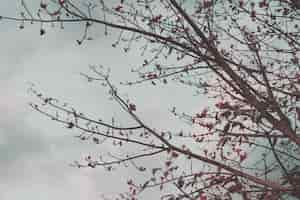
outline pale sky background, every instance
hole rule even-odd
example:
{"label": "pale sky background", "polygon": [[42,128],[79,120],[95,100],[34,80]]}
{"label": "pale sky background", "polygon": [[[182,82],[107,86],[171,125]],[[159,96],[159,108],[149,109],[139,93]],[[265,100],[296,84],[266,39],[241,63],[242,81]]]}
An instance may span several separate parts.
{"label": "pale sky background", "polygon": [[[34,100],[27,92],[29,82],[33,82],[37,88],[46,94],[60,99],[73,105],[86,113],[108,119],[113,116],[124,117],[118,113],[119,108],[113,102],[109,101],[107,91],[95,84],[90,84],[81,76],[79,72],[89,72],[88,64],[102,64],[112,69],[112,80],[116,85],[122,80],[131,80],[136,75],[130,73],[130,67],[142,63],[143,59],[138,53],[133,51],[125,55],[122,50],[112,48],[112,37],[105,38],[100,25],[95,32],[95,40],[87,42],[80,46],[76,45],[76,39],[80,39],[83,28],[77,25],[66,25],[64,30],[46,27],[46,33],[42,38],[39,34],[39,24],[32,25],[26,24],[24,30],[18,30],[18,24],[14,22],[0,21],[0,113],[0,200],[7,200],[42,200],[65,199],[80,200],[84,199],[93,200],[100,199],[101,194],[109,195],[125,191],[127,177],[137,174],[129,169],[111,173],[105,171],[101,168],[91,169],[79,169],[68,166],[73,160],[79,160],[90,153],[96,153],[103,150],[110,151],[110,146],[97,146],[87,142],[82,142],[73,137],[76,132],[67,130],[63,126],[52,121],[31,110],[27,103]],[[174,106],[183,111],[194,112],[201,109],[207,100],[199,96],[193,96],[194,90],[176,83],[154,87],[149,82],[142,85],[130,87],[120,87],[122,93],[127,95],[137,104],[138,114],[152,127],[160,128],[164,130],[180,130],[188,127],[170,114],[169,110]],[[20,1],[14,0],[1,0],[0,15],[17,16]],[[38,0],[28,1],[40,5]],[[148,196],[143,199],[153,199],[153,196]]]}

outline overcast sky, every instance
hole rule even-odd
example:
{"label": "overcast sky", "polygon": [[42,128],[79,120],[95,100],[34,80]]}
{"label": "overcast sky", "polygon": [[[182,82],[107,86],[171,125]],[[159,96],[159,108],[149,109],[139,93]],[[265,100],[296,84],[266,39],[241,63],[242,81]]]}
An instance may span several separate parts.
{"label": "overcast sky", "polygon": [[[18,29],[19,24],[12,22],[0,21],[0,89],[1,93],[0,106],[0,200],[38,199],[42,200],[65,199],[79,200],[84,199],[95,200],[100,198],[101,194],[108,195],[124,191],[126,187],[126,179],[135,172],[125,169],[115,173],[109,173],[100,168],[92,169],[76,169],[67,165],[74,160],[79,160],[90,153],[96,153],[104,149],[110,151],[110,146],[96,146],[89,143],[84,143],[73,137],[76,133],[67,130],[62,126],[50,120],[31,110],[27,104],[34,99],[26,92],[30,86],[29,82],[34,83],[37,89],[48,95],[70,103],[84,112],[108,119],[113,116],[120,116],[116,105],[108,100],[107,91],[95,84],[90,84],[81,76],[79,72],[89,72],[88,64],[103,64],[112,69],[112,80],[117,85],[120,81],[131,80],[135,75],[130,73],[131,67],[142,62],[143,58],[135,51],[125,55],[122,50],[110,47],[113,41],[111,37],[103,37],[103,29],[99,26],[94,33],[95,40],[85,43],[79,47],[76,43],[76,39],[81,39],[82,25],[66,25],[65,30],[61,30],[57,27],[53,28],[45,27],[46,33],[42,38],[39,34],[40,24],[31,25],[27,23],[22,31]],[[178,130],[186,128],[186,124],[180,123],[168,111],[174,106],[188,112],[199,109],[205,100],[198,97],[191,98],[194,92],[191,88],[181,86],[179,91],[178,84],[173,84],[155,87],[147,83],[136,87],[120,87],[122,93],[127,94],[136,103],[138,112],[150,126],[167,130]],[[0,7],[0,15],[16,16],[20,1],[8,1]]]}

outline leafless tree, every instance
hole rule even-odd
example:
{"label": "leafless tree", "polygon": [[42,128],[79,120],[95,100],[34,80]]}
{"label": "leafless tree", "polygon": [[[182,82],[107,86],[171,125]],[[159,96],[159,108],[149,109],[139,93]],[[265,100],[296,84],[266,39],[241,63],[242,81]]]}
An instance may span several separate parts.
{"label": "leafless tree", "polygon": [[[100,166],[110,170],[122,163],[126,166],[130,165],[150,176],[143,182],[138,184],[133,180],[128,180],[129,192],[118,195],[117,199],[138,199],[140,193],[147,189],[156,187],[163,191],[160,199],[232,199],[238,197],[242,199],[277,199],[300,198],[300,137],[299,128],[300,116],[299,93],[300,73],[299,55],[300,45],[300,10],[299,1],[289,0],[275,0],[271,1],[261,0],[237,1],[203,0],[199,1],[185,0],[141,0],[100,1],[42,0],[38,11],[34,14],[22,0],[23,10],[19,18],[1,16],[2,20],[12,20],[20,23],[21,30],[29,22],[61,24],[80,22],[84,25],[84,33],[81,39],[77,40],[78,45],[92,39],[89,31],[92,26],[102,25],[107,36],[112,29],[120,34],[111,46],[124,49],[126,54],[135,45],[142,47],[141,54],[146,57],[140,67],[132,70],[139,75],[136,80],[129,81],[125,84],[132,85],[150,82],[154,85],[167,84],[172,80],[192,86],[199,93],[214,98],[217,102],[215,106],[189,114],[180,114],[175,107],[170,113],[198,128],[201,134],[180,132],[179,134],[149,127],[137,114],[135,104],[121,95],[116,86],[111,83],[109,74],[102,66],[91,66],[91,73],[82,74],[89,81],[96,81],[109,90],[111,96],[128,115],[135,121],[135,125],[120,126],[116,118],[110,123],[91,118],[70,106],[55,99],[44,95],[32,88],[31,92],[42,102],[30,104],[33,109],[59,123],[65,124],[67,128],[80,130],[79,139],[90,140],[97,144],[112,142],[112,146],[125,148],[134,146],[138,149],[137,153],[119,157],[112,155],[110,159],[87,157],[84,162],[74,162],[73,166],[94,168]],[[164,165],[150,168],[139,163],[140,159],[153,159],[154,156],[166,159]],[[193,169],[187,170],[185,159],[194,165]],[[41,26],[40,34],[44,35],[47,31]],[[167,190],[168,186],[174,186],[175,190]],[[177,58],[176,64],[167,63]],[[178,137],[182,143],[178,145]]]}

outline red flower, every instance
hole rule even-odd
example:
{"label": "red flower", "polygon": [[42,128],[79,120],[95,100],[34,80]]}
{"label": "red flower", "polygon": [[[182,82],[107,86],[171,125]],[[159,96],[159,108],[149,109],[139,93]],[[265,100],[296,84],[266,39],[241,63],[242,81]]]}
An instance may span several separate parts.
{"label": "red flower", "polygon": [[160,21],[162,17],[162,15],[158,15],[158,16],[152,18],[151,21],[151,22],[155,22],[156,23],[160,22]]}
{"label": "red flower", "polygon": [[239,7],[243,7],[244,3],[244,2],[245,1],[241,0],[239,2]]}
{"label": "red flower", "polygon": [[207,200],[207,195],[206,197],[205,193],[202,193],[199,198],[199,200]]}
{"label": "red flower", "polygon": [[218,103],[215,105],[215,106],[220,109],[225,109],[230,107],[229,103],[225,101],[226,102],[223,101]]}
{"label": "red flower", "polygon": [[209,110],[205,109],[199,114],[196,114],[196,117],[199,118],[205,118],[207,115],[208,111]]}
{"label": "red flower", "polygon": [[291,62],[294,64],[298,64],[299,63],[299,59],[296,57],[295,57],[291,59]]}
{"label": "red flower", "polygon": [[212,6],[213,5],[213,1],[205,0],[203,3],[203,8],[208,8]]}
{"label": "red flower", "polygon": [[43,2],[42,3],[41,1],[40,6],[42,9],[46,9],[47,8],[47,4]]}
{"label": "red flower", "polygon": [[174,152],[172,152],[171,157],[176,158],[179,156],[178,153]]}
{"label": "red flower", "polygon": [[243,151],[239,153],[240,161],[240,162],[244,161],[247,157],[247,153],[244,151]]}
{"label": "red flower", "polygon": [[256,12],[257,11],[253,10],[251,12],[251,18],[255,18],[256,16]]}
{"label": "red flower", "polygon": [[296,111],[298,120],[300,121],[300,108],[298,107],[296,107]]}
{"label": "red flower", "polygon": [[264,1],[259,2],[259,7],[261,8],[269,6],[268,5],[266,1],[267,0],[262,0]]}
{"label": "red flower", "polygon": [[120,12],[123,7],[124,6],[118,5],[115,9],[115,11]]}
{"label": "red flower", "polygon": [[157,78],[157,75],[155,74],[150,73],[146,76],[150,79],[154,79]]}
{"label": "red flower", "polygon": [[136,105],[134,104],[129,104],[129,111],[136,111]]}
{"label": "red flower", "polygon": [[209,131],[213,128],[213,124],[212,123],[208,123],[205,125],[206,127]]}

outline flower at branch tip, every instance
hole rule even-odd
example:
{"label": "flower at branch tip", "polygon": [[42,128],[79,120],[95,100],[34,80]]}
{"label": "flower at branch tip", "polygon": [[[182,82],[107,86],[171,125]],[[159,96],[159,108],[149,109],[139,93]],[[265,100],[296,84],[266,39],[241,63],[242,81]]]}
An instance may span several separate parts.
{"label": "flower at branch tip", "polygon": [[222,102],[218,102],[217,104],[214,105],[218,108],[221,109],[225,109],[230,107],[229,103],[225,101],[220,101]]}
{"label": "flower at branch tip", "polygon": [[67,128],[72,129],[74,127],[74,123],[73,122],[70,122],[67,124]]}
{"label": "flower at branch tip", "polygon": [[114,7],[115,11],[120,12],[123,7],[124,6],[118,5],[115,9]]}
{"label": "flower at branch tip", "polygon": [[45,34],[45,30],[44,29],[40,29],[40,34],[41,36]]}
{"label": "flower at branch tip", "polygon": [[205,109],[199,114],[198,112],[196,115],[196,117],[201,118],[205,118],[207,115],[208,111],[209,110]]}
{"label": "flower at branch tip", "polygon": [[206,197],[205,193],[201,193],[200,198],[199,196],[199,200],[207,200],[207,195]]}
{"label": "flower at branch tip", "polygon": [[47,4],[42,1],[40,2],[40,6],[42,9],[46,9],[47,8]]}
{"label": "flower at branch tip", "polygon": [[244,2],[245,1],[241,0],[239,2],[239,7],[243,7],[244,3]]}
{"label": "flower at branch tip", "polygon": [[245,151],[241,151],[239,154],[240,160],[240,162],[244,161],[247,157],[247,153]]}
{"label": "flower at branch tip", "polygon": [[151,22],[159,23],[162,18],[162,15],[160,15],[153,17],[151,20]]}
{"label": "flower at branch tip", "polygon": [[213,6],[213,1],[206,0],[204,1],[203,2],[203,6],[202,4],[203,8],[205,8],[205,9],[210,7]]}
{"label": "flower at branch tip", "polygon": [[129,111],[136,111],[136,105],[134,104],[129,104]]}

